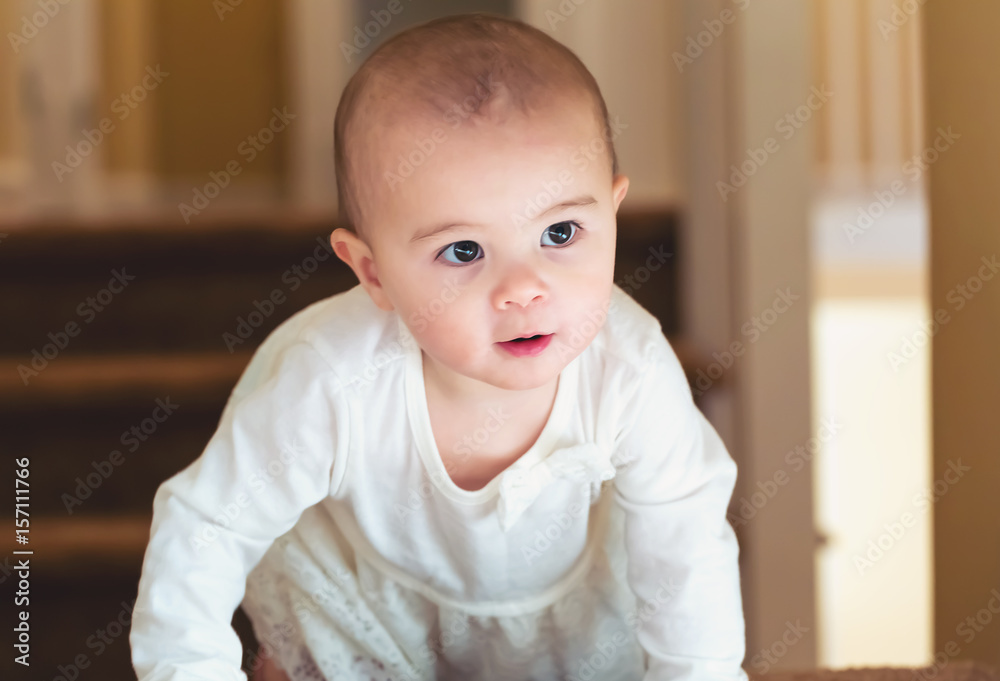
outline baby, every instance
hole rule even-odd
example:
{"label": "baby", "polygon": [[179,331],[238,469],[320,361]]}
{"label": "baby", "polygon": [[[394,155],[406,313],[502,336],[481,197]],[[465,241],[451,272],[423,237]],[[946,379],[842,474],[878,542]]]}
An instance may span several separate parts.
{"label": "baby", "polygon": [[744,680],[745,635],[735,535],[725,516],[737,471],[720,438],[695,406],[682,368],[656,320],[613,283],[617,212],[629,182],[618,170],[606,107],[594,78],[568,48],[523,23],[486,14],[440,19],[400,33],[374,52],[346,86],[335,117],[335,155],[342,224],[330,237],[336,254],[354,270],[360,285],[299,311],[266,339],[241,377],[201,458],[159,487],[131,633],[133,662],[140,681],[241,680],[241,643],[229,624],[241,602],[262,647],[248,665],[262,678],[341,679]]}

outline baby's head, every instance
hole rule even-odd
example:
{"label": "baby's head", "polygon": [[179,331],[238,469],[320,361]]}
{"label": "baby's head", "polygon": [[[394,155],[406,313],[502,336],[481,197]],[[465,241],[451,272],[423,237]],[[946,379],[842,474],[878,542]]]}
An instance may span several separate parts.
{"label": "baby's head", "polygon": [[[613,285],[617,209],[627,190],[628,179],[618,174],[606,107],[595,80],[575,55],[546,34],[517,21],[486,15],[465,15],[437,20],[402,32],[379,47],[347,84],[335,117],[335,156],[342,227],[332,234],[333,246],[380,308],[398,312],[440,377],[457,389],[472,387],[470,379],[513,390],[543,386],[588,345],[603,324]],[[514,338],[536,335],[552,335],[544,349],[537,342],[503,343]]]}

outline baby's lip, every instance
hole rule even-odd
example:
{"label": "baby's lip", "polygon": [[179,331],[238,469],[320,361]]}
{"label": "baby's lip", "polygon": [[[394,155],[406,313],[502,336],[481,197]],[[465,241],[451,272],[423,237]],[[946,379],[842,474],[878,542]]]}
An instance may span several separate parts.
{"label": "baby's lip", "polygon": [[502,342],[510,342],[521,339],[526,339],[531,338],[537,336],[545,336],[550,335],[549,333],[535,332],[528,332],[521,335],[514,337]]}

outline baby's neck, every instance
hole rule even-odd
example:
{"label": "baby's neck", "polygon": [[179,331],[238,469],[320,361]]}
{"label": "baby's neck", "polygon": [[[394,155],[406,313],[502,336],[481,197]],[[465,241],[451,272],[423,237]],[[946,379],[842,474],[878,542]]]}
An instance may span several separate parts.
{"label": "baby's neck", "polygon": [[524,390],[508,390],[477,381],[451,381],[439,375],[432,360],[422,353],[422,363],[425,389],[428,400],[442,406],[446,405],[454,413],[461,413],[471,417],[489,410],[502,408],[509,412],[521,411],[526,407],[533,409],[543,409],[547,413],[553,403],[559,380],[558,376],[542,386]]}
{"label": "baby's neck", "polygon": [[[442,390],[430,371],[424,371],[424,380],[430,422],[437,447],[446,471],[457,486],[470,491],[480,489],[524,454],[537,440],[549,419],[558,388],[559,377],[541,387],[520,391],[495,388],[491,391],[476,392],[472,397]],[[489,434],[484,440],[479,434]]]}

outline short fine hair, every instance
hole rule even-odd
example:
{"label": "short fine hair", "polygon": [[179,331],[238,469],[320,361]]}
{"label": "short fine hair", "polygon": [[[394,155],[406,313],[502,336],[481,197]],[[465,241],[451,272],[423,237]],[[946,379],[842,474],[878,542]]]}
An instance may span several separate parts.
{"label": "short fine hair", "polygon": [[[364,222],[358,192],[364,180],[358,177],[357,153],[374,126],[391,126],[394,122],[419,116],[443,116],[464,102],[470,118],[495,119],[497,98],[525,114],[545,109],[557,95],[584,96],[589,98],[609,152],[613,176],[618,170],[606,104],[594,77],[572,51],[542,31],[517,20],[489,14],[479,13],[444,17],[409,28],[390,38],[371,54],[347,83],[337,108],[334,125],[334,154],[340,226],[362,235]],[[483,92],[482,83],[502,83],[503,97],[497,97],[497,91]]]}

